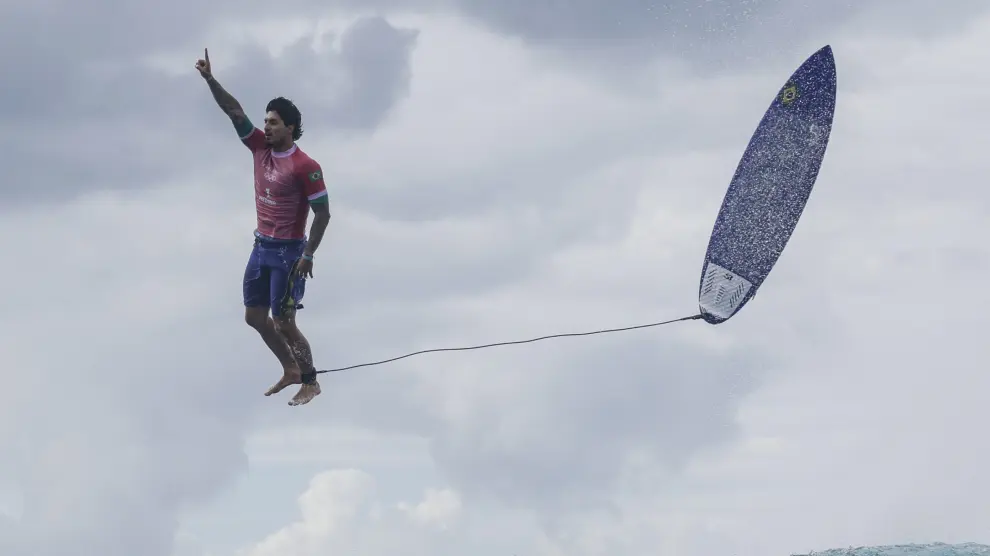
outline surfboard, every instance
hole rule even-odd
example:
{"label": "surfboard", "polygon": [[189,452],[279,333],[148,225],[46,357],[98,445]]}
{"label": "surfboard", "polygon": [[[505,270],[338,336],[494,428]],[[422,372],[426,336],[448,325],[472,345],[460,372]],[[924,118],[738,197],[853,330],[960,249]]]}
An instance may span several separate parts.
{"label": "surfboard", "polygon": [[713,228],[702,269],[699,291],[699,307],[703,319],[710,324],[718,324],[734,317],[756,293],[778,260],[800,219],[817,178],[831,134],[836,98],[836,67],[831,47],[827,45],[805,60],[780,88],[755,130],[731,180]]}

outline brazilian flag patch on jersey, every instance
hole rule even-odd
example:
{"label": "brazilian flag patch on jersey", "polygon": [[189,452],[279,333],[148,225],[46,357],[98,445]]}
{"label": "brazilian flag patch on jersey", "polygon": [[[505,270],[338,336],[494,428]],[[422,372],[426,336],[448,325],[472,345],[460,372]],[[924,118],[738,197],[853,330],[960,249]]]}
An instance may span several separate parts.
{"label": "brazilian flag patch on jersey", "polygon": [[320,180],[322,177],[322,172],[320,171],[315,171],[311,173],[310,172],[309,177],[310,181],[313,182]]}

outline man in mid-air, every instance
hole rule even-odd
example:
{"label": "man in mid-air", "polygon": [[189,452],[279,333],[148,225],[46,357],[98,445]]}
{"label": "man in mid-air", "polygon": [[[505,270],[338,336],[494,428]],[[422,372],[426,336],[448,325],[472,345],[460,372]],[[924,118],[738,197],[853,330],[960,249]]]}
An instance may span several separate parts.
{"label": "man in mid-air", "polygon": [[[303,133],[300,112],[292,102],[282,97],[275,98],[267,104],[263,131],[257,129],[245,114],[239,102],[222,88],[212,74],[208,50],[204,50],[204,58],[197,61],[196,68],[207,83],[217,103],[230,119],[243,144],[249,148],[253,155],[257,226],[254,245],[245,270],[243,288],[246,322],[258,332],[283,367],[283,377],[264,394],[270,396],[293,384],[301,384],[300,389],[288,404],[295,406],[308,403],[320,393],[310,345],[297,326],[295,314],[303,297],[306,277],[313,277],[313,259],[330,219],[328,196],[320,165],[295,145]],[[315,213],[307,242],[305,228],[310,208]]]}

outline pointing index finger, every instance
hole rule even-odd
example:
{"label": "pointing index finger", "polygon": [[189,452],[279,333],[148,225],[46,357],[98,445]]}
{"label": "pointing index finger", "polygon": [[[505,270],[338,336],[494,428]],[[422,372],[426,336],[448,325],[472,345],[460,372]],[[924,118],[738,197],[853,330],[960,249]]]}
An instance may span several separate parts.
{"label": "pointing index finger", "polygon": [[208,48],[204,48],[204,51],[205,61],[209,62],[209,59]]}

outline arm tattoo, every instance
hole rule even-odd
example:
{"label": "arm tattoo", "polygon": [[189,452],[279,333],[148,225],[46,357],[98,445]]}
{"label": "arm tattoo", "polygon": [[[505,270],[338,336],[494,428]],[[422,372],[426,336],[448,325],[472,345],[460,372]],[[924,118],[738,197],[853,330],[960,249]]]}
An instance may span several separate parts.
{"label": "arm tattoo", "polygon": [[231,119],[235,124],[241,122],[245,116],[242,108],[238,101],[220,85],[216,79],[211,75],[207,80],[210,89],[215,100],[219,106]]}

